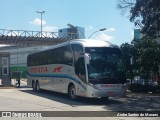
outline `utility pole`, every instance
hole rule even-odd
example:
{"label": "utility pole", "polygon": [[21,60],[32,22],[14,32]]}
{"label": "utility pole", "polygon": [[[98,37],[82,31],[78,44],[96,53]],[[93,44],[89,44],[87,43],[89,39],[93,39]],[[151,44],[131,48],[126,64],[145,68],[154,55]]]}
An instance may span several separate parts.
{"label": "utility pole", "polygon": [[38,11],[36,12],[41,14],[41,38],[42,36],[42,14],[46,12],[44,11]]}

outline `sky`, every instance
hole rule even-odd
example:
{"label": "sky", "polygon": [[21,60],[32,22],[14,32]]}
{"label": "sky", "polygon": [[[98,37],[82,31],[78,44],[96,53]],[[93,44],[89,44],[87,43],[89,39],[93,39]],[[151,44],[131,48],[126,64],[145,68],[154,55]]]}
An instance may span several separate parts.
{"label": "sky", "polygon": [[121,15],[121,11],[117,8],[117,0],[0,0],[1,7],[0,8],[0,29],[24,30],[36,31],[40,31],[41,29],[41,15],[35,11],[46,11],[44,12],[46,13],[42,14],[43,22],[43,31],[48,31],[57,32],[59,28],[60,29],[67,28],[67,24],[69,23],[75,26],[79,26],[85,28],[85,35],[87,39],[93,32],[103,28],[108,28],[104,31],[98,32],[92,35],[91,38],[94,39],[105,40],[110,42],[114,44],[120,45],[127,42],[130,43],[133,38],[133,36],[134,24],[129,21],[129,15]]}

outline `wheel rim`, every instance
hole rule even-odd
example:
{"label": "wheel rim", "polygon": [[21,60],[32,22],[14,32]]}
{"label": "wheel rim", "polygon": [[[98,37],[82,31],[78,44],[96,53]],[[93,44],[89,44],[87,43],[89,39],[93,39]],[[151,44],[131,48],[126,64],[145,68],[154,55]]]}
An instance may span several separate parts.
{"label": "wheel rim", "polygon": [[70,91],[70,97],[73,99],[77,98],[76,97],[76,91],[74,86],[71,86]]}

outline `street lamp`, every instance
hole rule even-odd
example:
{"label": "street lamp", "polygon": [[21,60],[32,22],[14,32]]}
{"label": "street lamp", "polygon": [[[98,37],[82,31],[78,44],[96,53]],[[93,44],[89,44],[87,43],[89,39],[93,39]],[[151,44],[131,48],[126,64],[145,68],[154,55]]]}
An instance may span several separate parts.
{"label": "street lamp", "polygon": [[44,11],[38,11],[36,12],[41,14],[41,38],[42,36],[42,14],[46,12]]}
{"label": "street lamp", "polygon": [[[76,29],[76,26],[73,25],[69,23],[66,25],[69,26],[71,28]],[[83,35],[84,39],[85,37],[84,33],[80,30],[78,28],[78,31]]]}
{"label": "street lamp", "polygon": [[94,34],[97,32],[106,30],[106,28],[101,28],[103,29],[99,29],[99,30],[92,33],[88,38],[88,39]]}

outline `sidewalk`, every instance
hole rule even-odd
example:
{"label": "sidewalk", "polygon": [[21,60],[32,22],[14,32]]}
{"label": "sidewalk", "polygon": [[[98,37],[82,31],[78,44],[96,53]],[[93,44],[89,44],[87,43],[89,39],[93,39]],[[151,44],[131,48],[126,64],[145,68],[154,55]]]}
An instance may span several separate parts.
{"label": "sidewalk", "polygon": [[[11,86],[6,86],[8,87],[3,86],[1,83],[2,80],[0,78],[0,89],[13,89],[17,87],[16,84],[17,83],[16,79],[11,79]],[[20,81],[21,83],[20,88],[28,87],[27,84],[27,80],[25,79],[21,79]]]}

